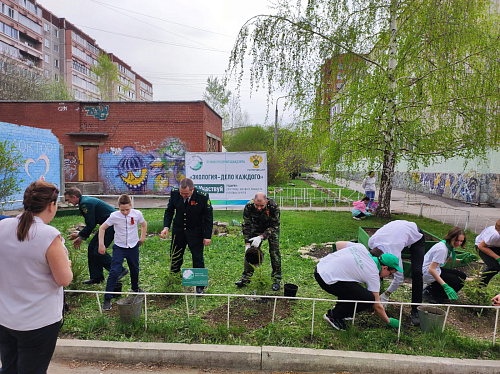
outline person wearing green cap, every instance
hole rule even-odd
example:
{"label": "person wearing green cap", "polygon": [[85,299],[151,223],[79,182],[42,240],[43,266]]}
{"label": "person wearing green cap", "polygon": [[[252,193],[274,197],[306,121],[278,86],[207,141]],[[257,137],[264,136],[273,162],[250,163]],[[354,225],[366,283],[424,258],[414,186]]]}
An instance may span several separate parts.
{"label": "person wearing green cap", "polygon": [[[337,251],[328,255],[320,260],[314,272],[315,278],[321,288],[331,294],[337,296],[338,300],[351,300],[368,301],[372,303],[360,303],[356,304],[352,302],[338,302],[333,309],[329,310],[323,317],[331,326],[338,330],[345,330],[347,327],[345,319],[354,315],[355,307],[357,313],[372,307],[378,316],[391,327],[398,328],[399,320],[388,317],[383,306],[379,301],[380,283],[381,278],[387,277],[396,272],[403,272],[397,257],[391,254],[384,254],[379,257],[371,256],[364,245],[359,243],[343,242],[343,246],[337,246]],[[366,288],[360,284],[365,284]]]}
{"label": "person wearing green cap", "polygon": [[466,277],[464,272],[454,269],[441,268],[447,262],[454,262],[457,260],[465,265],[473,260],[473,255],[463,257],[462,259],[457,259],[455,249],[459,247],[465,248],[466,240],[465,231],[458,227],[455,227],[450,230],[442,241],[432,246],[425,256],[422,270],[424,283],[430,284],[423,290],[422,296],[424,300],[430,303],[442,304],[446,299],[453,300],[457,300],[457,294],[464,284]]}

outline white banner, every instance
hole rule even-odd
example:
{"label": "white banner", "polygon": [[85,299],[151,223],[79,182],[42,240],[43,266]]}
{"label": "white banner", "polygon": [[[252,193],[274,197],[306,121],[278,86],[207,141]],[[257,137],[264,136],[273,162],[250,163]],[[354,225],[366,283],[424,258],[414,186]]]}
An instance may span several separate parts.
{"label": "white banner", "polygon": [[185,167],[186,177],[191,178],[196,186],[209,193],[213,205],[219,207],[244,207],[245,204],[254,197],[257,192],[263,192],[267,194],[267,157],[266,152],[224,152],[210,153],[206,152],[200,153],[190,152],[186,152],[185,159]]}

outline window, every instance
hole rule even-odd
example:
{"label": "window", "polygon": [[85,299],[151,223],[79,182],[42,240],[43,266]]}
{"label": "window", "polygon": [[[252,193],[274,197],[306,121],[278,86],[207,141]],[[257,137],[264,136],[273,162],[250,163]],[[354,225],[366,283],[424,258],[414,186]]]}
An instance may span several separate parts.
{"label": "window", "polygon": [[54,62],[55,67],[59,68],[59,60],[55,59]]}
{"label": "window", "polygon": [[19,16],[19,23],[33,31],[37,33],[37,34],[41,34],[42,32],[42,26],[23,15],[21,13]]}
{"label": "window", "polygon": [[45,61],[46,63],[50,63],[50,59],[49,55],[45,54]]}
{"label": "window", "polygon": [[47,33],[48,32],[50,31],[50,27],[49,24],[45,23],[44,24],[44,29]]}
{"label": "window", "polygon": [[60,78],[58,74],[55,74],[54,79],[56,82],[59,82]]}
{"label": "window", "polygon": [[59,52],[59,45],[55,43],[54,44],[54,50],[55,52]]}
{"label": "window", "polygon": [[49,70],[45,70],[45,75],[48,79],[50,76],[50,71]]}
{"label": "window", "polygon": [[54,30],[54,36],[57,38],[59,38],[59,30],[55,29]]}
{"label": "window", "polygon": [[50,48],[50,41],[47,39],[45,39],[44,42],[45,47]]}

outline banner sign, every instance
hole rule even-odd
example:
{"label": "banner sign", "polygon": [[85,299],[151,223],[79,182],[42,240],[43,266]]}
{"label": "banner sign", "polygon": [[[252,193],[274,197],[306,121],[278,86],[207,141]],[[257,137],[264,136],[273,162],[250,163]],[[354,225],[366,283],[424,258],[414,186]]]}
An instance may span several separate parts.
{"label": "banner sign", "polygon": [[186,152],[185,159],[185,165],[186,177],[191,178],[196,186],[209,193],[212,204],[218,207],[244,207],[246,203],[254,197],[257,192],[263,192],[267,194],[267,156],[266,152],[229,152],[205,153]]}
{"label": "banner sign", "polygon": [[204,268],[187,268],[182,270],[182,286],[208,286],[208,269]]}

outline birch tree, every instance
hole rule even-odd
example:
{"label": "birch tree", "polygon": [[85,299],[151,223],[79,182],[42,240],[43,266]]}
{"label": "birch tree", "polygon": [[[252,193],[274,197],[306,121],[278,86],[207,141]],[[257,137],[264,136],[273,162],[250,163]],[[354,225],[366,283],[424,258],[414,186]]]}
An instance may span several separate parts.
{"label": "birch tree", "polygon": [[499,57],[499,17],[489,0],[277,0],[270,15],[256,16],[246,22],[240,31],[231,54],[229,72],[241,83],[244,70],[249,69],[251,88],[265,87],[271,98],[274,91],[289,92],[291,102],[300,108],[302,116],[310,124],[306,131],[311,143],[310,148],[325,169],[338,170],[381,169],[378,216],[390,217],[390,202],[395,165],[404,159],[412,170],[455,156],[467,158],[485,155],[486,150],[499,147],[499,84],[500,80]]}

